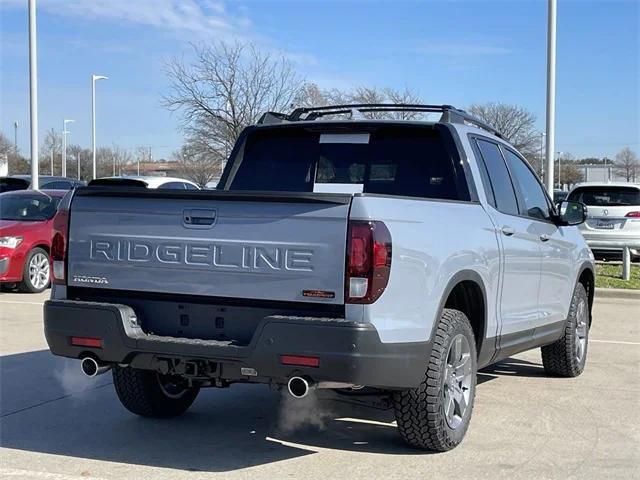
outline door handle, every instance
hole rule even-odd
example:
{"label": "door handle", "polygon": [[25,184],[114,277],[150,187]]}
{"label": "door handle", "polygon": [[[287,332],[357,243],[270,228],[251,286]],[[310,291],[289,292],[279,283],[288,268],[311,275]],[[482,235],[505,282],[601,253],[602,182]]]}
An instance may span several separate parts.
{"label": "door handle", "polygon": [[506,236],[510,236],[514,235],[515,231],[514,228],[504,225],[501,229],[502,233]]}
{"label": "door handle", "polygon": [[550,239],[549,235],[545,234],[541,234],[539,237],[542,242],[546,242]]}
{"label": "door handle", "polygon": [[197,228],[208,227],[212,226],[216,221],[217,213],[215,209],[191,209],[183,211],[183,222],[186,226],[193,227]]}

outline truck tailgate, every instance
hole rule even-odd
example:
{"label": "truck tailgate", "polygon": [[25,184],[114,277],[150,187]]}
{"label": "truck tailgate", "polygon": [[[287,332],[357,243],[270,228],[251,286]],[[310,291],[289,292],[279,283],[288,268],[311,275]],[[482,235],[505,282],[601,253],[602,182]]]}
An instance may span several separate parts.
{"label": "truck tailgate", "polygon": [[351,197],[347,195],[182,191],[91,187],[77,190],[71,204],[68,257],[68,285],[107,289],[250,299],[341,304],[344,300],[344,278],[347,225]]}

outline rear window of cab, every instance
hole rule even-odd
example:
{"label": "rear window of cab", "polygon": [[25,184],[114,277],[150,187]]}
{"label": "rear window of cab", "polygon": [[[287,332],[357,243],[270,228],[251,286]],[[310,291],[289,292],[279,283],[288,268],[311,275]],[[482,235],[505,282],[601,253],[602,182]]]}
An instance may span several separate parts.
{"label": "rear window of cab", "polygon": [[249,133],[234,159],[226,185],[228,190],[351,193],[364,193],[468,201],[470,197],[461,167],[456,165],[452,155],[448,152],[441,132],[433,128],[398,126],[382,126],[372,130],[326,131],[296,127],[257,129]]}

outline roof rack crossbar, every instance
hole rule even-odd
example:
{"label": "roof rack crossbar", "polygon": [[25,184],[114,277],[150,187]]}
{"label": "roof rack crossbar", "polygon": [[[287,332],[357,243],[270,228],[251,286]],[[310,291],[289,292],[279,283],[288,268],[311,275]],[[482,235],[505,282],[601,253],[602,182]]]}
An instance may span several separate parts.
{"label": "roof rack crossbar", "polygon": [[442,113],[439,121],[445,123],[468,124],[485,130],[499,137],[504,138],[502,134],[492,126],[463,110],[447,104],[440,105],[434,104],[404,104],[381,103],[377,104],[342,104],[312,107],[302,107],[294,109],[289,115],[275,112],[269,112],[262,117],[258,123],[267,124],[302,121],[312,121],[325,116],[347,114],[374,112],[409,112]]}

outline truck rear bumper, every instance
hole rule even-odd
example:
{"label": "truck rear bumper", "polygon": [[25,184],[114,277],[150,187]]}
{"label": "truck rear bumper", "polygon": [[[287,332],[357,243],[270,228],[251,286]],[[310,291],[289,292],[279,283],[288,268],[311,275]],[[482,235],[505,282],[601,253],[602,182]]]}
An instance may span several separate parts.
{"label": "truck rear bumper", "polygon": [[[89,354],[104,362],[128,364],[137,368],[156,369],[165,362],[204,362],[213,368],[211,375],[227,381],[250,381],[284,383],[292,376],[305,375],[318,382],[335,382],[386,388],[406,388],[418,386],[424,374],[431,348],[428,342],[382,344],[374,325],[337,319],[269,315],[261,321],[248,345],[236,345],[232,342],[167,337],[148,334],[138,325],[134,310],[129,306],[118,304],[61,300],[49,300],[44,304],[44,322],[46,339],[53,354],[77,359]],[[317,357],[320,364],[316,367],[282,364],[282,355]],[[101,339],[101,348],[71,345],[71,337]],[[244,376],[242,368],[255,370],[256,375]]]}

